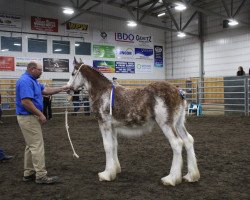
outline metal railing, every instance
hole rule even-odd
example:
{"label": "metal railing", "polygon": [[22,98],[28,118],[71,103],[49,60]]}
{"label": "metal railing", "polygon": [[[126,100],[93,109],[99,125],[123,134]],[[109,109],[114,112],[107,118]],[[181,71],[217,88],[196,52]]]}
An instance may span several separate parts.
{"label": "metal railing", "polygon": [[[202,81],[195,79],[191,80],[193,81],[188,80],[186,85],[186,80],[178,80],[181,82],[170,80],[169,81],[183,90],[186,94],[186,98],[188,103],[196,103],[202,105],[203,113],[204,115],[208,114],[217,115],[234,115],[239,114],[243,115],[248,116],[250,115],[250,76],[243,76],[241,77],[232,77],[210,78],[206,78]],[[66,107],[69,113],[74,113],[75,103],[79,103],[78,107],[81,109],[76,113],[81,114],[85,114],[89,115],[91,112],[91,108],[87,92],[82,90],[79,95],[79,102],[73,102],[68,100],[68,94],[64,93],[54,94],[52,100],[52,106],[53,114],[64,114]],[[0,94],[2,94],[2,103],[3,117],[8,116],[15,116],[15,81],[8,83],[4,82],[4,84],[0,79]],[[129,84],[123,83],[122,85],[130,87],[143,87],[147,84]],[[57,87],[66,83],[64,82],[60,82],[58,83],[54,82],[50,85]]]}

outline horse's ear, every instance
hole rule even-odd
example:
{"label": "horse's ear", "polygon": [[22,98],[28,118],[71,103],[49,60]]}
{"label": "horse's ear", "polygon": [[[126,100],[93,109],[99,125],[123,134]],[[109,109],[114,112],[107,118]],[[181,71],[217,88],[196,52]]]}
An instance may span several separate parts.
{"label": "horse's ear", "polygon": [[78,64],[78,63],[75,57],[74,58],[73,64],[75,65]]}
{"label": "horse's ear", "polygon": [[80,63],[83,64],[84,63],[80,57]]}

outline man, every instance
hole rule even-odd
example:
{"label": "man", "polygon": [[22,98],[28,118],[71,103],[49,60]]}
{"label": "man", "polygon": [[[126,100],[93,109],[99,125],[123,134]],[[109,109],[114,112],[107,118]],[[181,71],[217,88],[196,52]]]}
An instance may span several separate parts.
{"label": "man", "polygon": [[9,160],[13,158],[13,156],[6,155],[3,150],[3,149],[0,148],[0,162],[8,161]]}
{"label": "man", "polygon": [[56,176],[49,177],[46,170],[45,165],[44,144],[41,126],[43,124],[46,122],[46,118],[43,113],[43,95],[50,95],[62,92],[68,91],[70,87],[66,85],[65,86],[56,88],[46,87],[38,82],[37,79],[41,76],[42,72],[42,66],[35,62],[30,62],[27,67],[27,70],[20,78],[16,83],[16,109],[17,119],[23,135],[26,145],[24,157],[24,174],[23,181],[28,181],[35,180],[36,183],[41,184],[51,184],[57,182],[59,178]]}

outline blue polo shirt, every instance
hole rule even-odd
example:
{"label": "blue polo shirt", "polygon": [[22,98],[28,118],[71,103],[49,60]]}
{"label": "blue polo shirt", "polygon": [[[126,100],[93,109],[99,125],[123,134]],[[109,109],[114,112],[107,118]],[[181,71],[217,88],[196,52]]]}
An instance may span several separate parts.
{"label": "blue polo shirt", "polygon": [[45,87],[35,79],[32,75],[27,72],[20,77],[16,83],[16,114],[19,115],[29,115],[33,113],[31,113],[25,109],[26,108],[22,105],[21,100],[24,99],[28,98],[31,99],[36,108],[40,110],[41,112],[43,109],[43,100],[42,91],[43,91]]}

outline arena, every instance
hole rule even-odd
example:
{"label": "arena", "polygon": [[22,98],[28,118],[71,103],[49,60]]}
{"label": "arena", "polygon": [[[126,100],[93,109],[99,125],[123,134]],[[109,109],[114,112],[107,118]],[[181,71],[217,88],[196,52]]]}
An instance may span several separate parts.
{"label": "arena", "polygon": [[[103,170],[105,163],[105,153],[103,147],[101,135],[96,120],[91,117],[69,117],[71,138],[77,153],[80,157],[79,159],[73,158],[71,149],[64,126],[64,117],[56,116],[54,121],[50,121],[43,127],[44,133],[47,166],[49,173],[59,175],[62,179],[60,183],[50,186],[41,186],[34,183],[23,183],[21,179],[23,168],[23,156],[24,142],[16,120],[13,118],[1,126],[1,133],[0,138],[2,146],[16,156],[11,163],[1,163],[1,199],[59,199],[129,199],[133,200],[146,199],[239,199],[249,199],[249,190],[248,186],[249,178],[249,147],[248,143],[250,122],[248,117],[230,117],[214,116],[197,117],[193,116],[187,118],[187,128],[194,137],[195,141],[195,146],[201,177],[200,181],[195,183],[182,183],[173,188],[161,185],[160,178],[170,169],[172,152],[168,142],[160,129],[156,126],[152,133],[142,137],[132,138],[118,137],[118,148],[122,171],[114,182],[99,182],[97,173]],[[183,167],[184,173],[187,169],[185,161]]]}
{"label": "arena", "polygon": [[249,157],[250,103],[250,1],[244,0],[67,0],[0,0],[0,200],[67,200],[115,200],[119,199],[140,200],[168,199],[221,200],[250,199],[249,185],[250,179]]}

